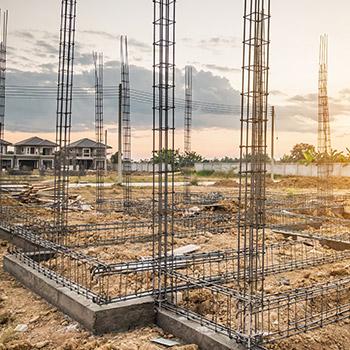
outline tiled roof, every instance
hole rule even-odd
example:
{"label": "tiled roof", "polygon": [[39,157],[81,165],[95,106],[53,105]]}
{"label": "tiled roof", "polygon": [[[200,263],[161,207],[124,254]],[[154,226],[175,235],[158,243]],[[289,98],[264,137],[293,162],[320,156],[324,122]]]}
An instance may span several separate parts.
{"label": "tiled roof", "polygon": [[35,136],[19,142],[14,145],[17,146],[37,146],[56,147],[56,145],[55,143],[45,139],[38,137]]}
{"label": "tiled roof", "polygon": [[[95,141],[94,141],[88,138],[84,138],[70,144],[69,147],[70,148],[97,148],[102,146]],[[107,148],[112,148],[109,146],[107,146]],[[106,145],[102,144],[103,147]]]}
{"label": "tiled roof", "polygon": [[0,144],[5,146],[9,146],[13,144],[5,140],[0,140]]}

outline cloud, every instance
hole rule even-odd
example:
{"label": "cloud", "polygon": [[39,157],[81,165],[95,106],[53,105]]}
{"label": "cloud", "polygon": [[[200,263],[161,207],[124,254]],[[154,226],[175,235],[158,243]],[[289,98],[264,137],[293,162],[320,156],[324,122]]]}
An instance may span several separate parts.
{"label": "cloud", "polygon": [[[84,31],[80,31],[80,33],[98,36],[108,40],[116,41],[120,39],[120,35],[113,34],[105,31],[85,30]],[[142,51],[150,52],[152,47],[148,44],[146,43],[133,38],[128,38],[128,45],[132,48],[137,48]]]}
{"label": "cloud", "polygon": [[241,48],[241,39],[234,37],[226,37],[222,36],[222,37],[215,36],[201,39],[195,39],[187,37],[180,39],[182,43],[189,47],[209,51],[213,53],[217,53],[219,51],[223,49],[230,48]]}
{"label": "cloud", "polygon": [[103,37],[108,40],[115,40],[119,37],[118,36],[104,31],[88,30],[83,30],[85,31],[77,31],[80,33],[92,35],[94,35],[98,36]]}
{"label": "cloud", "polygon": [[49,71],[51,72],[57,70],[57,64],[51,63],[47,63],[39,65],[40,68],[45,71]]}
{"label": "cloud", "polygon": [[277,96],[286,96],[288,95],[283,92],[279,90],[271,90],[270,93],[270,95]]}
{"label": "cloud", "polygon": [[46,52],[44,53],[57,54],[58,52],[58,46],[52,44],[47,41],[43,40],[37,40],[35,45],[37,49],[41,49],[42,50]]}
{"label": "cloud", "polygon": [[131,38],[128,39],[128,44],[131,46],[136,47],[141,50],[143,51],[150,52],[152,48],[151,45],[148,44],[144,42]]}
{"label": "cloud", "polygon": [[299,103],[302,102],[316,102],[317,100],[317,94],[311,93],[310,94],[302,95],[296,95],[289,98],[288,101],[291,102]]}
{"label": "cloud", "polygon": [[27,31],[15,31],[10,34],[14,36],[15,36],[15,37],[23,39],[34,40],[35,38],[35,37],[31,32]]}
{"label": "cloud", "polygon": [[210,50],[215,49],[219,46],[241,47],[241,42],[239,38],[235,37],[213,36],[215,37],[210,37],[197,40],[192,38],[186,37],[179,40],[189,46],[195,46],[199,47],[203,49],[208,49]]}
{"label": "cloud", "polygon": [[230,73],[234,72],[238,73],[242,71],[241,70],[237,68],[228,67],[226,66],[222,66],[214,64],[205,64],[204,67],[210,70],[214,70],[225,73]]}
{"label": "cloud", "polygon": [[[276,124],[280,131],[311,132],[317,135],[318,106],[318,96],[315,92],[302,95],[295,95],[286,99],[286,104],[276,105]],[[332,122],[335,122],[338,118],[350,115],[350,106],[349,101],[331,96],[329,98],[329,109],[332,133],[336,132],[335,128],[332,130]],[[341,90],[338,95],[349,94],[350,98],[350,91]]]}
{"label": "cloud", "polygon": [[[55,96],[51,99],[47,99],[43,96],[38,96],[34,99],[16,99],[9,97],[6,102],[6,129],[13,131],[52,132],[54,128],[56,115],[56,105]],[[193,93],[195,101],[213,102],[219,104],[239,104],[239,92],[232,88],[228,80],[205,70],[198,71],[194,68],[193,73],[194,89]],[[152,70],[135,65],[130,65],[130,73],[131,89],[148,92],[145,104],[145,99],[132,100],[131,107],[131,119],[132,127],[138,129],[151,129],[152,121]],[[22,85],[55,87],[57,83],[57,64],[45,63],[40,65],[40,71],[27,71],[19,69],[8,70],[7,79],[7,85],[24,86]],[[109,86],[109,93],[105,93],[104,114],[104,123],[111,125],[116,125],[118,109],[117,86],[120,80],[120,62],[111,60],[105,62],[104,81],[105,87]],[[94,130],[94,93],[90,97],[82,99],[76,98],[73,103],[72,131]],[[225,115],[219,111],[204,112],[196,109],[193,114],[193,123],[196,128],[202,128],[216,126],[231,128],[238,127],[240,121],[231,115]],[[89,87],[93,92],[94,80],[94,73],[92,65],[83,70],[77,70],[74,76],[74,87]],[[184,99],[184,74],[180,69],[176,69],[177,80],[176,97]],[[180,107],[176,112],[176,128],[183,128],[184,112]],[[111,87],[114,87],[114,92],[111,96]],[[85,59],[91,59],[91,55]]]}

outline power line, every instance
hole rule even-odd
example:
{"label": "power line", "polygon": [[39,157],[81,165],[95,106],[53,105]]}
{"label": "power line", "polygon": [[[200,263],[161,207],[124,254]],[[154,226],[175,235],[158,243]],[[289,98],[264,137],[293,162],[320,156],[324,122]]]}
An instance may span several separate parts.
{"label": "power line", "polygon": [[[10,99],[29,99],[52,100],[56,99],[56,92],[57,88],[54,86],[13,85],[9,85],[6,92],[6,97]],[[211,102],[197,101],[193,101],[193,110],[195,110],[209,113],[222,114],[239,114],[241,106],[237,105],[223,104]],[[153,97],[151,92],[134,89],[130,89],[130,95],[131,101],[138,103],[142,103],[151,105],[153,101]],[[73,90],[73,99],[94,99],[94,87],[75,87]],[[105,99],[115,99],[117,102],[118,96],[118,87],[112,85],[107,87],[106,85],[104,95]],[[176,108],[185,109],[185,99],[179,98],[175,98],[175,102]]]}

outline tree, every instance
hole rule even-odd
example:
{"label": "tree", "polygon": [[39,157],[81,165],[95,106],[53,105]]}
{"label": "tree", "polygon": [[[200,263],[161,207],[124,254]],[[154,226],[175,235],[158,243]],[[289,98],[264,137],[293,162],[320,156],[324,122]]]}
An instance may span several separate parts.
{"label": "tree", "polygon": [[192,152],[186,152],[182,154],[179,155],[179,165],[180,167],[187,166],[193,167],[195,163],[202,162],[205,160],[203,157],[194,151],[190,151]]}
{"label": "tree", "polygon": [[282,162],[299,162],[304,160],[305,159],[304,155],[305,153],[310,154],[316,153],[315,147],[313,145],[305,143],[299,143],[294,146],[291,151],[289,155],[285,154],[281,159]]}
{"label": "tree", "polygon": [[318,164],[327,163],[348,163],[350,162],[349,153],[348,151],[348,155],[346,155],[341,151],[333,150],[332,149],[330,153],[324,152],[318,152],[309,150],[304,153],[304,158],[301,162],[304,164],[308,165],[314,163]]}
{"label": "tree", "polygon": [[152,162],[153,160],[155,164],[165,163],[165,162],[169,163],[169,164],[173,162],[176,168],[179,164],[180,154],[179,150],[168,150],[162,149],[161,151],[155,152],[151,160]]}

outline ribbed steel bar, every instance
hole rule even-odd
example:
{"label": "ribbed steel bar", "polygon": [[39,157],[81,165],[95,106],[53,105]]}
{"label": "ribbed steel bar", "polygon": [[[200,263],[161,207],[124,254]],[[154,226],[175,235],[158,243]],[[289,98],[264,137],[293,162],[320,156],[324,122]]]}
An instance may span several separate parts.
{"label": "ribbed steel bar", "polygon": [[[192,102],[193,86],[192,81],[193,83],[193,71],[192,66],[185,66],[185,102],[184,125],[184,151],[185,155],[189,155],[191,151],[191,140],[192,118],[192,107],[193,103]],[[184,199],[185,202],[189,202],[191,198],[191,182],[192,164],[184,164],[184,180],[185,184]],[[188,159],[188,157],[185,158]]]}
{"label": "ribbed steel bar", "polygon": [[173,268],[171,263],[168,259],[168,255],[172,255],[174,242],[174,167],[174,144],[175,114],[175,14],[176,0],[153,0],[154,19],[153,24],[153,238],[153,258],[156,260],[153,285],[157,303],[160,307],[169,294],[172,290],[172,280],[168,278],[168,273]]}
{"label": "ribbed steel bar", "polygon": [[103,208],[104,198],[104,174],[106,170],[106,152],[107,154],[106,146],[104,143],[103,108],[103,72],[104,68],[103,63],[103,54],[94,52],[93,56],[95,71],[95,125],[96,143],[97,143],[95,159],[96,181],[96,211],[101,212]]}
{"label": "ribbed steel bar", "polygon": [[57,93],[56,135],[57,150],[55,156],[54,202],[55,204],[55,224],[59,235],[64,232],[68,219],[69,195],[68,191],[69,179],[69,149],[71,128],[72,108],[73,71],[76,23],[76,0],[62,0],[61,7],[61,22],[59,52],[59,59]]}
{"label": "ribbed steel bar", "polygon": [[6,147],[4,138],[5,124],[5,104],[6,74],[7,52],[7,42],[8,20],[8,11],[4,11],[3,14],[0,8],[0,210],[2,210],[3,200],[3,176],[2,172],[3,166],[3,154],[5,153]]}
{"label": "ribbed steel bar", "polygon": [[129,71],[128,48],[128,41],[127,36],[121,35],[121,85],[122,87],[121,110],[123,134],[123,150],[122,154],[123,158],[122,165],[123,163],[123,188],[124,210],[128,210],[131,206],[131,137],[130,102],[130,80]]}
{"label": "ribbed steel bar", "polygon": [[317,171],[318,179],[318,200],[326,206],[332,199],[333,195],[333,191],[331,179],[333,171],[333,166],[331,158],[331,141],[329,112],[328,89],[328,36],[323,34],[320,38],[319,65],[319,80],[318,103],[318,149],[319,155]]}
{"label": "ribbed steel bar", "polygon": [[[267,146],[266,141],[266,129],[268,114],[268,83],[270,32],[270,0],[259,0],[253,1],[245,0],[244,7],[243,56],[242,74],[241,115],[240,157],[239,174],[239,204],[237,245],[239,254],[237,270],[239,292],[242,297],[238,300],[237,313],[237,322],[238,332],[244,335],[248,349],[252,347],[263,327],[263,318],[253,312],[253,305],[252,298],[258,290],[264,291],[264,282],[265,256],[265,209],[266,191],[265,187]],[[263,304],[263,292],[259,301]]]}

